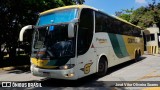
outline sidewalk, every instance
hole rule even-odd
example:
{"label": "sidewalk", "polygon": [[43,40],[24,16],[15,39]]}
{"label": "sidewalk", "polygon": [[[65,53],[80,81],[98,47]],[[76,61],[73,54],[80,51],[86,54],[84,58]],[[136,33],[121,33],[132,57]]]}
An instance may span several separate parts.
{"label": "sidewalk", "polygon": [[156,56],[160,57],[160,54],[154,54],[154,56]]}
{"label": "sidewalk", "polygon": [[159,53],[157,54],[148,54],[148,52],[146,51],[144,51],[144,55],[151,55],[160,57],[160,50],[159,48]]}

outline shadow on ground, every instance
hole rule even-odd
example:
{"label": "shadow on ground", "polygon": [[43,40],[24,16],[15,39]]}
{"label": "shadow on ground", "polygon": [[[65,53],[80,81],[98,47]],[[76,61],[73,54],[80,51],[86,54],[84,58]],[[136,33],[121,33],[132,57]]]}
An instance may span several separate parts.
{"label": "shadow on ground", "polygon": [[111,74],[111,73],[119,70],[126,67],[130,66],[132,64],[137,63],[145,59],[147,57],[141,57],[137,60],[131,60],[118,65],[112,67],[108,69],[108,73],[106,74]]}
{"label": "shadow on ground", "polygon": [[16,67],[12,68],[14,69],[6,70],[7,72],[8,70],[8,74],[12,73],[16,74],[27,73],[31,73],[30,68],[30,66],[28,65],[24,65],[26,66]]}
{"label": "shadow on ground", "polygon": [[9,71],[16,70],[20,70],[24,72],[29,71],[30,61],[30,57],[26,55],[20,55],[22,56],[17,56],[13,59],[8,58],[10,57],[4,58],[4,60],[0,60],[0,68],[3,70]]}

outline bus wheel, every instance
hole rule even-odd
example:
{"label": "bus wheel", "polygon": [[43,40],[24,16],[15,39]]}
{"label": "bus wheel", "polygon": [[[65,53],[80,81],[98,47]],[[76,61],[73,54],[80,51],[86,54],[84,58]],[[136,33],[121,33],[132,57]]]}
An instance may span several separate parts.
{"label": "bus wheel", "polygon": [[141,51],[139,50],[138,58],[142,57],[141,56]]}
{"label": "bus wheel", "polygon": [[101,77],[105,75],[106,75],[107,69],[108,67],[106,59],[102,57],[99,62],[98,67],[98,69],[97,76]]}
{"label": "bus wheel", "polygon": [[139,57],[139,55],[137,51],[135,53],[135,62],[137,62]]}

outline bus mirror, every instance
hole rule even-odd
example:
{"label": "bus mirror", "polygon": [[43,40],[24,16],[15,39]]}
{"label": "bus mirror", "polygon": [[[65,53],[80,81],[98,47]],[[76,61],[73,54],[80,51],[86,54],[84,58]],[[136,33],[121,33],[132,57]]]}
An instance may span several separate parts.
{"label": "bus mirror", "polygon": [[74,23],[69,23],[68,28],[68,36],[69,38],[73,38],[74,36]]}
{"label": "bus mirror", "polygon": [[19,41],[23,41],[23,36],[24,32],[28,29],[33,29],[33,25],[26,25],[28,26],[24,26],[21,30],[19,36]]}

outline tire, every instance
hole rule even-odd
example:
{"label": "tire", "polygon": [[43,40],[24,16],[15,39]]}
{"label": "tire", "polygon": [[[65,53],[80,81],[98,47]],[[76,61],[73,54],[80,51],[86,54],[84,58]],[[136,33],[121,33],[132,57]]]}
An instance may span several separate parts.
{"label": "tire", "polygon": [[135,62],[137,62],[139,57],[139,55],[137,51],[135,53]]}
{"label": "tire", "polygon": [[141,56],[141,51],[139,50],[138,58],[142,57]]}
{"label": "tire", "polygon": [[98,67],[98,69],[97,76],[101,77],[106,75],[108,67],[107,60],[106,59],[102,57],[99,62]]}

